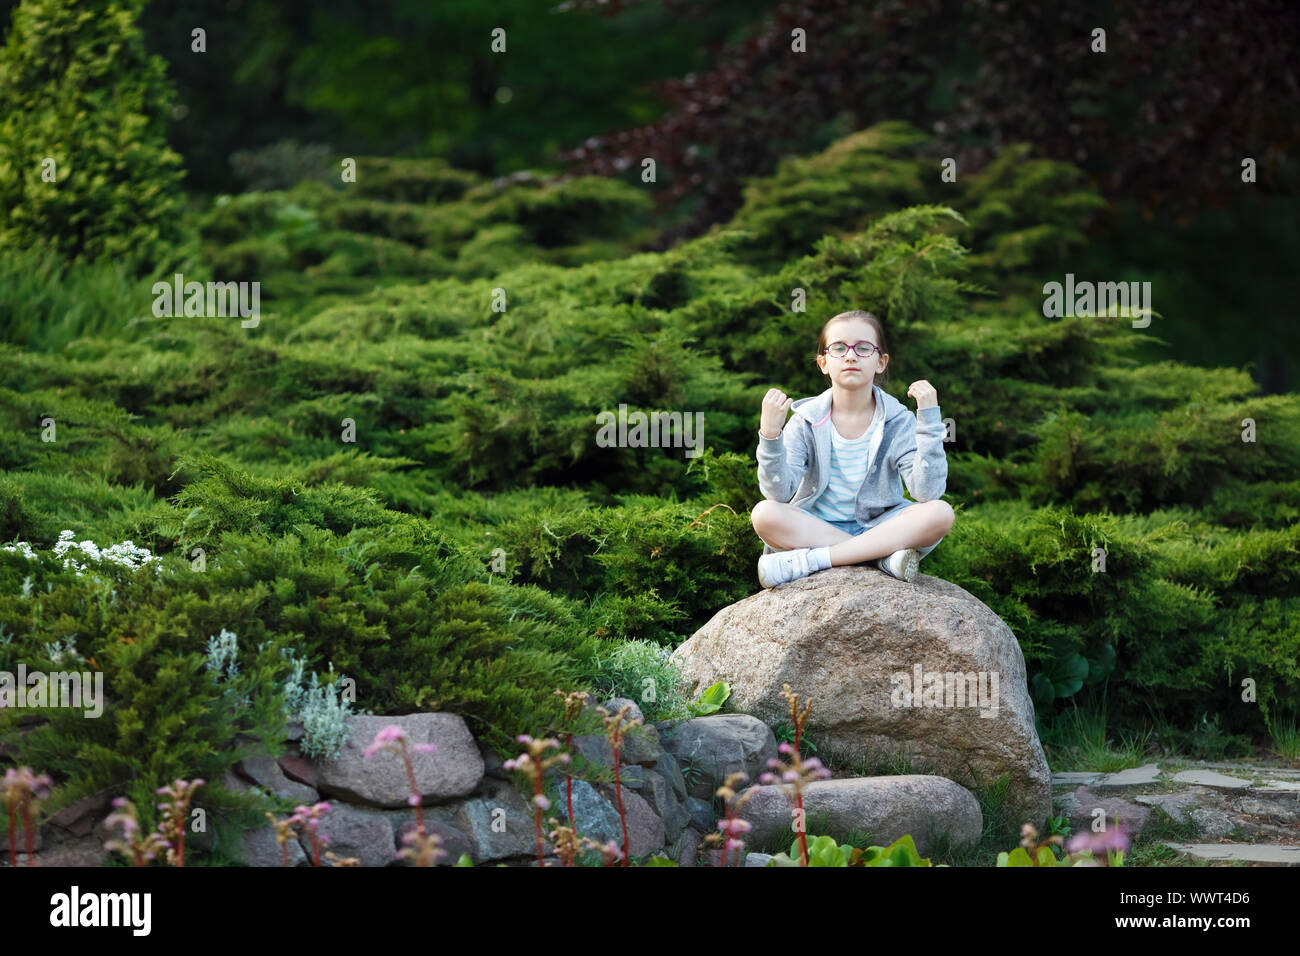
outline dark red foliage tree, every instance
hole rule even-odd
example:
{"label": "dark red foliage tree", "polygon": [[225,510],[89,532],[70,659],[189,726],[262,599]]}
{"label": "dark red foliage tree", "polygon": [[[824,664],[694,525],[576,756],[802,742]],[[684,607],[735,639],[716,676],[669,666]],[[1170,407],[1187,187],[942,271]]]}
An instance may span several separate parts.
{"label": "dark red foliage tree", "polygon": [[[1124,0],[1038,7],[995,0],[959,3],[942,0],[803,0],[781,4],[744,43],[716,52],[716,70],[663,83],[660,90],[670,109],[657,123],[594,137],[561,154],[573,174],[616,175],[640,169],[644,156],[656,159],[659,202],[668,206],[688,196],[695,204],[690,223],[664,236],[664,243],[730,217],[740,203],[744,177],[771,173],[781,155],[812,152],[808,140],[834,120],[845,133],[884,119],[904,119],[935,133],[934,155],[954,157],[964,173],[978,169],[1005,144],[1030,141],[1043,156],[1070,161],[1091,173],[1107,196],[1136,198],[1148,209],[1183,218],[1205,204],[1220,204],[1240,177],[1243,157],[1256,159],[1260,191],[1275,189],[1269,175],[1296,146],[1300,97],[1294,66],[1295,37],[1300,36],[1300,8],[1285,0]],[[700,4],[662,0],[677,15],[690,17]],[[1093,52],[1093,29],[1105,29],[1106,52]],[[805,31],[806,53],[791,52],[795,29]],[[578,0],[572,6],[609,13],[611,5]]]}

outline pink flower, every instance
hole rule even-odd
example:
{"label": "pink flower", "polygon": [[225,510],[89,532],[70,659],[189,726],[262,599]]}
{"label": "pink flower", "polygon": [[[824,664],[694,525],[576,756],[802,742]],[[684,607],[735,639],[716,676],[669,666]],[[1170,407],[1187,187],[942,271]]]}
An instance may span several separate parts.
{"label": "pink flower", "polygon": [[779,744],[778,751],[784,754],[789,754],[793,752],[793,746],[788,742],[783,742]]}
{"label": "pink flower", "polygon": [[393,744],[406,739],[406,734],[399,725],[387,725],[378,732],[371,745],[364,750],[364,759],[369,759],[378,751],[388,749],[396,749]]}
{"label": "pink flower", "polygon": [[759,779],[760,783],[765,784],[773,784],[776,780],[775,774],[770,773],[763,773]]}
{"label": "pink flower", "polygon": [[551,805],[549,800],[543,794],[538,794],[533,797],[533,803],[542,810],[546,810],[550,808]]}
{"label": "pink flower", "polygon": [[422,802],[422,797],[417,794],[413,794],[407,799],[408,805],[413,807],[420,806]]}
{"label": "pink flower", "polygon": [[1127,833],[1123,827],[1113,829],[1109,828],[1104,833],[1094,833],[1087,831],[1078,833],[1068,839],[1067,852],[1072,853],[1084,850],[1091,850],[1095,854],[1111,851],[1124,851],[1129,848],[1130,842]]}

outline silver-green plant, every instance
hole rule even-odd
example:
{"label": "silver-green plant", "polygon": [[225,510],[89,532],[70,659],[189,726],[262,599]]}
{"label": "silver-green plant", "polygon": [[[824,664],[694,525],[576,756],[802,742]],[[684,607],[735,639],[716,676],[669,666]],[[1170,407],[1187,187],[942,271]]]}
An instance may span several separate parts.
{"label": "silver-green plant", "polygon": [[247,694],[238,694],[232,689],[239,675],[238,654],[238,644],[236,634],[223,628],[218,636],[210,636],[206,648],[207,658],[205,664],[207,672],[213,675],[215,681],[222,689],[223,696],[228,698],[230,705],[237,708],[248,707],[251,697]]}
{"label": "silver-green plant", "polygon": [[[348,718],[351,714],[352,701],[339,696],[338,683],[345,678],[340,674],[337,680],[322,684],[316,672],[311,672],[309,679],[304,682],[304,662],[295,658],[291,650],[286,649],[285,655],[291,663],[292,669],[285,685],[285,707],[287,719],[299,721],[305,729],[300,745],[304,754],[315,759],[331,760],[336,758],[349,737]],[[328,672],[333,675],[332,662]]]}
{"label": "silver-green plant", "polygon": [[223,627],[219,635],[208,639],[206,669],[210,672],[215,673],[219,679],[236,677],[239,671],[237,658],[238,648],[236,635]]}

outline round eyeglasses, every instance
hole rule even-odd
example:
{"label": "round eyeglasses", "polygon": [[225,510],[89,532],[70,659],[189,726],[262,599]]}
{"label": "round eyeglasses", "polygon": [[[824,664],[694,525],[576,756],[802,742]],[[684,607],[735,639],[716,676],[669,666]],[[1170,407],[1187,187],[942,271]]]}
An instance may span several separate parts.
{"label": "round eyeglasses", "polygon": [[[875,352],[879,352],[878,347],[868,342],[858,342],[852,348],[860,358],[869,358]],[[828,346],[824,351],[839,359],[847,355],[850,347],[846,343],[837,342]]]}

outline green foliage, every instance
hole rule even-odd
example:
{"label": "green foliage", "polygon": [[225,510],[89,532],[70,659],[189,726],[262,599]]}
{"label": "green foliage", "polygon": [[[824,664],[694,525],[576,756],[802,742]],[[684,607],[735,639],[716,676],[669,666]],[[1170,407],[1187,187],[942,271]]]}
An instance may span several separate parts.
{"label": "green foliage", "polygon": [[1202,712],[1196,722],[1186,729],[1171,726],[1167,726],[1163,736],[1168,738],[1170,746],[1178,751],[1199,759],[1215,761],[1252,756],[1251,740],[1247,735],[1225,733],[1221,726],[1221,714]]}
{"label": "green foliage", "polygon": [[[300,746],[303,753],[312,759],[335,760],[350,735],[348,723],[351,700],[347,696],[339,697],[339,683],[346,679],[340,674],[336,679],[322,683],[317,672],[313,671],[308,682],[303,682],[303,662],[294,659],[291,650],[286,655],[293,667],[285,685],[285,712],[288,719],[300,722],[304,728]],[[330,675],[334,676],[331,662]]]}
{"label": "green foliage", "polygon": [[[16,590],[5,586],[2,616],[16,625],[14,639],[0,647],[0,669],[14,672],[21,661],[31,669],[58,670],[49,653],[54,642],[76,640],[85,663],[80,666],[103,680],[106,701],[102,716],[88,720],[81,709],[47,709],[40,712],[44,720],[17,738],[17,761],[44,769],[62,783],[51,810],[104,790],[125,794],[149,816],[156,801],[154,788],[179,777],[218,780],[235,762],[260,750],[257,741],[280,741],[283,736],[282,702],[277,693],[277,658],[272,641],[243,660],[235,673],[211,671],[202,640],[166,612],[173,577],[105,563],[93,574],[77,575],[43,554],[33,561],[6,554],[2,570],[6,585],[18,569],[37,580],[30,599],[12,597]],[[208,809],[248,809],[249,803],[213,786],[197,802]],[[9,737],[24,711],[0,712],[0,725]]]}
{"label": "green foliage", "polygon": [[668,719],[682,719],[691,714],[684,693],[684,681],[678,667],[668,661],[669,651],[649,641],[630,639],[610,643],[608,653],[597,654],[591,661],[592,684],[604,698],[621,697],[636,701],[647,721],[652,722]]}
{"label": "green foliage", "polygon": [[230,163],[237,176],[244,181],[248,190],[289,189],[303,180],[319,181],[342,187],[341,173],[342,168],[327,145],[318,143],[302,144],[290,137],[258,149],[234,151],[230,156]]}
{"label": "green foliage", "polygon": [[[787,722],[779,725],[775,731],[775,737],[778,743],[784,742],[793,744],[795,737],[793,725]],[[805,734],[800,738],[800,755],[817,755],[818,749],[814,741]]]}
{"label": "green foliage", "polygon": [[[948,578],[989,604],[1017,634],[1025,654],[1037,708],[1083,693],[1091,699],[1119,678],[1121,687],[1147,687],[1143,694],[1159,693],[1159,711],[1181,726],[1191,726],[1206,707],[1207,695],[1242,728],[1260,729],[1277,702],[1289,702],[1296,682],[1300,637],[1290,622],[1293,599],[1268,596],[1295,588],[1297,529],[1218,532],[1186,510],[1152,517],[1080,514],[1056,508],[1037,509],[993,503],[961,511],[955,531],[935,553],[932,572]],[[1120,725],[1133,725],[1147,716],[1146,703],[1111,688],[1110,716]],[[1241,675],[1255,680],[1259,708],[1243,712],[1231,702],[1239,700]],[[1098,566],[1095,548],[1105,549],[1105,571]]]}
{"label": "green foliage", "polygon": [[[1058,858],[1051,845],[1045,844],[1038,846],[1033,856],[1025,847],[1016,847],[1011,852],[1002,851],[997,854],[996,867],[1072,867],[1082,865],[1102,865],[1092,863],[1094,855],[1091,851],[1085,850]],[[1108,853],[1108,866],[1123,867],[1123,852]]]}
{"label": "green foliage", "polygon": [[460,199],[468,189],[481,181],[477,175],[469,171],[455,168],[439,157],[413,159],[412,158],[378,157],[357,157],[357,193],[364,198],[399,203],[442,203]]}
{"label": "green foliage", "polygon": [[[1137,360],[1142,334],[1113,319],[1044,319],[1023,274],[1057,270],[1091,216],[1095,197],[1067,168],[1021,160],[999,163],[942,197],[929,194],[911,134],[887,127],[829,150],[794,174],[753,182],[747,210],[731,225],[661,252],[634,252],[642,200],[616,184],[479,181],[432,163],[361,160],[357,184],[309,183],[217,201],[198,216],[208,267],[263,281],[275,303],[254,336],[234,323],[154,318],[133,303],[129,277],[100,263],[42,271],[36,253],[0,265],[0,306],[14,317],[0,359],[0,538],[49,547],[66,527],[99,541],[132,540],[164,557],[167,575],[78,577],[55,562],[0,550],[0,664],[74,646],[105,675],[110,702],[98,722],[56,715],[26,735],[8,725],[19,759],[56,775],[59,802],[108,787],[148,806],[147,789],[179,776],[219,780],[242,733],[265,751],[280,744],[291,658],[324,683],[329,668],[355,679],[358,706],[378,714],[445,709],[465,714],[487,744],[505,753],[518,733],[560,726],[558,687],[637,699],[650,720],[693,714],[667,654],[725,607],[754,593],[757,412],[768,387],[806,396],[826,388],[811,362],[817,329],[834,312],[865,306],[886,318],[891,357],[885,388],[901,399],[910,380],[929,378],[954,425],[947,490],[958,520],[926,569],[966,589],[998,613],[1020,641],[1044,734],[1060,708],[1098,708],[1116,728],[1156,718],[1197,736],[1160,735],[1203,754],[1229,754],[1300,707],[1298,403],[1294,395],[1257,396],[1246,372]],[[703,414],[701,451],[598,443],[598,415],[619,409]],[[214,684],[205,642],[224,630],[239,635],[238,673]],[[797,192],[826,199],[826,222],[791,240],[782,229],[805,227],[779,196]],[[253,805],[214,786],[207,797],[233,817]],[[320,696],[321,727],[337,736],[340,708]],[[807,313],[791,309],[790,289],[806,290]],[[1256,442],[1241,441],[1245,417],[1257,420]],[[1114,759],[1127,760],[1145,744],[1135,736]],[[356,443],[341,442],[343,419],[356,423]],[[494,289],[506,290],[506,312],[492,311]],[[1247,677],[1257,701],[1241,706]]]}
{"label": "green foliage", "polygon": [[474,175],[450,169],[439,160],[387,160],[360,158],[355,185],[313,175],[285,189],[218,196],[196,221],[205,268],[224,281],[261,281],[265,298],[295,309],[318,302],[322,292],[358,295],[401,279],[452,277],[467,279],[494,275],[507,267],[549,262],[563,267],[628,255],[646,235],[641,219],[650,203],[642,191],[604,178],[590,177],[546,185],[528,178],[479,183]]}
{"label": "green foliage", "polygon": [[0,339],[39,352],[56,353],[81,336],[106,336],[124,333],[130,322],[151,319],[151,301],[147,286],[138,282],[121,263],[107,258],[94,263],[69,264],[38,249],[6,249],[0,260]]}
{"label": "green foliage", "polygon": [[1028,851],[1022,847],[1018,847],[1008,853],[1004,851],[998,853],[996,865],[1000,867],[1055,867],[1065,865],[1056,856],[1050,846],[1042,846],[1037,849],[1036,857],[1031,857]]}
{"label": "green foliage", "polygon": [[696,716],[706,716],[718,712],[730,695],[730,686],[722,680],[711,685],[703,691],[697,701],[691,705],[691,713]]}
{"label": "green foliage", "polygon": [[163,271],[175,259],[180,232],[182,161],[166,144],[166,122],[172,106],[162,59],[148,54],[135,22],[143,3],[138,0],[105,3],[93,9],[69,0],[26,0],[15,9],[6,45],[0,53],[0,250],[39,248],[64,258],[129,262],[137,274]]}
{"label": "green foliage", "polygon": [[[929,867],[933,865],[929,859],[921,857],[910,834],[905,834],[887,847],[875,845],[865,848],[856,847],[848,844],[840,845],[830,836],[807,836],[808,867]],[[775,854],[766,865],[770,867],[799,867],[801,858],[799,842],[796,837],[788,853]]]}

